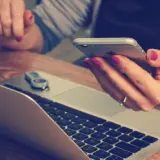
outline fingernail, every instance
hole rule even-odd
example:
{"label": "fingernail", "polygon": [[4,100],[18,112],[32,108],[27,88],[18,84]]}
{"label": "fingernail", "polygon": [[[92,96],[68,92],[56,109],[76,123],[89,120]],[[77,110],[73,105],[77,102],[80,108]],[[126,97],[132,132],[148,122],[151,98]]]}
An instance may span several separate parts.
{"label": "fingernail", "polygon": [[20,37],[16,37],[16,41],[18,42],[22,41],[23,37],[22,36]]}
{"label": "fingernail", "polygon": [[29,16],[31,17],[28,19],[32,20],[33,16]]}
{"label": "fingernail", "polygon": [[157,53],[154,51],[152,51],[151,54],[151,60],[156,61],[158,57]]}
{"label": "fingernail", "polygon": [[114,56],[112,56],[112,59],[115,64],[119,64],[120,62],[119,58]]}
{"label": "fingernail", "polygon": [[95,65],[99,68],[101,68],[101,64],[97,59],[93,59],[91,60],[94,65]]}

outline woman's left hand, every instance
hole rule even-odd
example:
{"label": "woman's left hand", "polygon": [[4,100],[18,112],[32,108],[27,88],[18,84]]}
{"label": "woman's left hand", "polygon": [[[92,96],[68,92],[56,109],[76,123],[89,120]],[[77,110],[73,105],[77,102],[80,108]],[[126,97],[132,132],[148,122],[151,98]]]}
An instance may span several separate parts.
{"label": "woman's left hand", "polygon": [[137,110],[138,108],[147,111],[151,110],[159,104],[160,104],[160,50],[150,49],[147,53],[147,60],[149,65],[156,68],[156,74],[154,78],[150,74],[135,63],[124,56],[116,55],[112,57],[112,60],[116,65],[119,69],[121,71],[128,77],[128,79],[121,73],[104,60],[101,58],[96,57],[98,58],[89,59],[85,60],[85,61],[104,89],[114,98],[118,101],[124,102],[123,101],[125,97],[127,97],[127,101],[125,98],[125,105],[132,108]]}

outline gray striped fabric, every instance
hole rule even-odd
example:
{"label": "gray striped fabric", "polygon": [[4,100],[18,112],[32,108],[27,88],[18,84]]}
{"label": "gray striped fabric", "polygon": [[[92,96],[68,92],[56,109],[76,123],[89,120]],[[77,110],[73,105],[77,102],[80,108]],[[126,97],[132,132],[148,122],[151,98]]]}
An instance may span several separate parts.
{"label": "gray striped fabric", "polygon": [[89,7],[92,5],[93,1],[94,0],[42,0],[41,4],[37,6],[34,10],[42,19],[43,22],[60,38],[62,38],[70,36],[80,28],[84,24],[87,19],[89,15],[88,16]]}

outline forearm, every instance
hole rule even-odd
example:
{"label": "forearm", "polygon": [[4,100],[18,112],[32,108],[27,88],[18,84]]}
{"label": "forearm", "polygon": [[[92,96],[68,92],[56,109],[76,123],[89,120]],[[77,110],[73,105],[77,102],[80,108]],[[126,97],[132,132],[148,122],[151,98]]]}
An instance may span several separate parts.
{"label": "forearm", "polygon": [[18,50],[28,50],[37,52],[41,52],[41,51],[43,47],[43,37],[41,32],[39,28],[36,24],[32,24],[34,25],[32,27],[25,31],[26,32],[25,35],[24,35],[22,40],[18,42],[15,40],[1,37],[0,40],[1,46],[9,49]]}
{"label": "forearm", "polygon": [[[63,39],[72,35],[77,29],[83,25],[86,20],[88,16],[88,8],[90,4],[91,6],[91,0],[85,0],[83,3],[79,2],[78,4],[76,3],[73,4],[67,1],[67,3],[65,2],[53,1],[55,0],[47,1],[46,0],[41,2],[43,3],[37,7],[34,11],[35,17],[35,21],[38,27],[41,34],[41,38],[36,40],[33,47],[32,48],[42,52],[40,53],[46,53],[50,51],[58,45],[61,41]],[[65,15],[63,11],[62,11],[65,7]],[[76,7],[75,8],[75,9],[72,8]],[[75,1],[70,1],[73,2]],[[58,8],[56,7],[59,6]]]}
{"label": "forearm", "polygon": [[[43,45],[44,41],[43,39],[43,35],[40,29],[37,25],[38,24],[35,24],[32,30],[33,31],[28,32],[24,38],[25,39],[21,42],[24,43],[21,45],[27,47],[23,49],[28,50],[38,52],[40,53],[43,49]],[[27,44],[29,45],[26,45]]]}
{"label": "forearm", "polygon": [[39,17],[35,12],[35,21],[37,28],[37,34],[40,36],[37,36],[41,39],[38,39],[34,42],[38,42],[36,43],[38,44],[34,43],[34,46],[31,48],[37,48],[39,52],[40,51],[43,55],[44,54],[52,50],[52,48],[54,48],[60,43],[62,39],[61,39],[52,31],[51,30],[51,29],[46,26],[42,20],[41,17]]}

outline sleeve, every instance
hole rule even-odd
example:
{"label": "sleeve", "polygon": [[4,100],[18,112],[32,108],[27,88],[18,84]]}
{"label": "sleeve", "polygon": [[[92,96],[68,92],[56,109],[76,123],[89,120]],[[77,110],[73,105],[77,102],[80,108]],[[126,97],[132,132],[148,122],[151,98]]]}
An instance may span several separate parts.
{"label": "sleeve", "polygon": [[88,19],[90,12],[90,6],[92,6],[93,2],[93,0],[42,0],[41,3],[32,11],[35,13],[36,21],[37,24],[40,28],[42,32],[44,39],[44,46],[43,53],[44,53],[50,50],[59,43],[63,38],[72,36],[80,27],[83,27]]}
{"label": "sleeve", "polygon": [[51,32],[51,29],[46,26],[43,22],[41,18],[35,13],[34,12],[35,18],[35,23],[38,25],[43,37],[43,47],[41,53],[44,54],[45,54],[50,51],[54,48],[61,42],[61,38],[60,38],[56,35],[55,34],[52,30]]}

